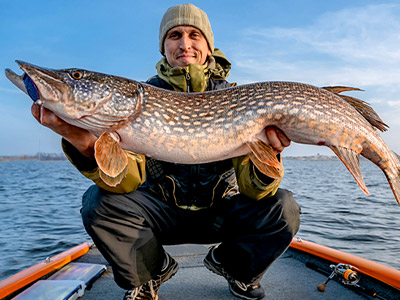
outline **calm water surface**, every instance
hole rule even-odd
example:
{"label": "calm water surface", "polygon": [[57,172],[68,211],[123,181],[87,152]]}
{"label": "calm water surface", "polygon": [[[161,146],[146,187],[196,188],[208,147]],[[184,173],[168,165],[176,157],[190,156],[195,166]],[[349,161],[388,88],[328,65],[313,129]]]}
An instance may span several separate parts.
{"label": "calm water surface", "polygon": [[[400,270],[399,246],[400,242],[400,209],[382,172],[374,165],[368,161],[362,161],[361,166],[367,186],[371,192],[371,196],[364,195],[347,170],[339,161],[297,161],[285,160],[285,177],[281,187],[292,190],[302,209],[302,222],[299,237],[373,260]],[[15,161],[17,162],[0,162],[0,280],[36,263],[89,239],[83,228],[80,217],[81,196],[92,183],[79,174],[69,162]]]}

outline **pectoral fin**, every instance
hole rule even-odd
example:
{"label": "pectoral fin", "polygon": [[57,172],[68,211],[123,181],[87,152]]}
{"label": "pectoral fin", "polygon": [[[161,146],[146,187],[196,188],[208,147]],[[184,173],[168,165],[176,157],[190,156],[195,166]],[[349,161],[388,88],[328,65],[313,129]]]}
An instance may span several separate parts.
{"label": "pectoral fin", "polygon": [[120,146],[118,142],[112,137],[110,133],[103,133],[95,143],[95,158],[100,170],[99,172],[101,178],[106,184],[110,186],[114,186],[118,185],[127,174],[128,166],[128,158],[124,150]]}
{"label": "pectoral fin", "polygon": [[247,142],[247,144],[250,148],[252,152],[248,155],[250,159],[260,172],[261,172],[267,176],[272,178],[277,179],[281,177],[280,169],[282,168],[282,165],[277,158],[275,153],[272,147],[261,140],[258,140],[254,142]]}
{"label": "pectoral fin", "polygon": [[363,191],[365,193],[369,196],[370,194],[365,184],[361,171],[359,161],[359,153],[353,150],[345,148],[334,146],[330,147],[339,158],[344,164],[353,176],[359,186]]}

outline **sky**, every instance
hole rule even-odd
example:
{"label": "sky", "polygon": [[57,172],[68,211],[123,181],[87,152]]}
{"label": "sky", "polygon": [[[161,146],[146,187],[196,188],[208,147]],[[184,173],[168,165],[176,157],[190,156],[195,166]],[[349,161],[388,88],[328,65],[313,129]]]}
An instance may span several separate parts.
{"label": "sky", "polygon": [[[206,12],[212,25],[215,39],[215,47],[221,49],[232,64],[232,70],[228,80],[240,84],[264,81],[296,81],[318,86],[343,85],[361,88],[363,92],[347,92],[348,95],[360,98],[369,103],[390,127],[382,136],[391,149],[400,154],[400,17],[400,1],[347,0],[325,1],[274,1],[191,1]],[[136,80],[145,80],[156,74],[155,65],[161,57],[158,48],[158,33],[160,20],[168,7],[186,2],[168,1],[102,1],[50,1],[0,0],[0,69],[9,68],[22,75],[14,60],[18,59],[44,67],[59,69],[76,67],[125,77]],[[31,99],[16,88],[0,71],[0,155],[31,155],[40,152],[61,153],[60,137],[38,123],[30,114]],[[321,154],[334,155],[327,147],[293,144],[282,153],[287,156],[297,156]]]}

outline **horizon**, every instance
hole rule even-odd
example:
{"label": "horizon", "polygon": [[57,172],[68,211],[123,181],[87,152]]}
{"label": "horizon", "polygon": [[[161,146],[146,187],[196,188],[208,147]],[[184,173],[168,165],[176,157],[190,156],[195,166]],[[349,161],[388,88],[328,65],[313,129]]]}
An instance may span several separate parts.
{"label": "horizon", "polygon": [[[64,153],[65,152],[37,152],[39,153],[31,154],[7,155],[0,155],[0,158],[9,158],[28,157],[34,157],[42,155],[51,155],[62,156],[66,157]],[[283,157],[314,157],[318,156],[325,157],[337,157],[333,152],[332,155],[329,155],[317,153],[316,154],[302,155],[284,155],[283,153]]]}
{"label": "horizon", "polygon": [[[367,101],[390,127],[388,131],[380,135],[394,152],[400,153],[400,117],[400,102],[398,98],[400,91],[400,37],[398,33],[400,29],[400,4],[395,1],[339,0],[334,3],[323,1],[250,1],[243,10],[243,2],[236,1],[190,1],[206,12],[209,17],[215,37],[215,46],[223,51],[232,64],[232,70],[228,81],[240,84],[264,81],[295,81],[321,86],[343,85],[361,88],[364,92],[349,92],[345,94]],[[139,80],[146,80],[156,74],[155,65],[161,57],[158,48],[158,29],[161,18],[168,7],[186,2],[162,1],[143,2],[126,0],[114,2],[98,1],[91,3],[72,1],[60,4],[52,1],[17,1],[5,0],[0,2],[0,65],[2,69],[9,68],[21,75],[14,61],[18,59],[42,66],[56,69],[77,67]],[[61,137],[42,126],[32,117],[30,111],[31,99],[20,91],[3,75],[0,79],[0,124],[3,129],[0,134],[0,155],[31,155],[38,152],[61,153]],[[283,151],[283,156],[312,156],[317,154],[335,156],[328,147],[293,144]]]}

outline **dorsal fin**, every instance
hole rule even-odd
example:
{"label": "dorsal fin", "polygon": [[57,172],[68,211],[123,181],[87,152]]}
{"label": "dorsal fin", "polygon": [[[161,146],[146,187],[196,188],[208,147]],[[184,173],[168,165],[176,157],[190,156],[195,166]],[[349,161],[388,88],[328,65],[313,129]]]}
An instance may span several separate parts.
{"label": "dorsal fin", "polygon": [[339,94],[342,92],[347,91],[352,91],[356,90],[359,91],[363,91],[360,89],[351,87],[337,86],[322,87],[322,88],[336,94],[355,108],[371,125],[382,132],[386,131],[389,126],[383,122],[379,116],[370,105],[366,102],[360,99],[353,97]]}
{"label": "dorsal fin", "polygon": [[324,89],[336,94],[338,94],[347,91],[364,91],[361,89],[352,87],[340,86],[328,86],[326,87],[322,87],[322,89]]}

